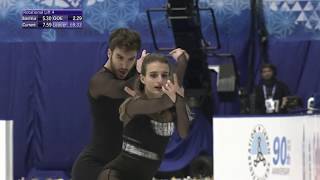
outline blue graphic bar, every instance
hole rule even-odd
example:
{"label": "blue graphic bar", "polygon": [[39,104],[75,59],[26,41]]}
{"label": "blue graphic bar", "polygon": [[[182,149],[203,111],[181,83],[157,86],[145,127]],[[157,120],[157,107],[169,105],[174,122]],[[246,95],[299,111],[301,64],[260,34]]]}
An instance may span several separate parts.
{"label": "blue graphic bar", "polygon": [[28,9],[23,11],[22,15],[82,15],[82,9]]}
{"label": "blue graphic bar", "polygon": [[82,10],[80,9],[27,9],[29,10],[24,10],[22,14],[22,28],[82,28],[83,24],[82,23],[83,19],[82,14]]}

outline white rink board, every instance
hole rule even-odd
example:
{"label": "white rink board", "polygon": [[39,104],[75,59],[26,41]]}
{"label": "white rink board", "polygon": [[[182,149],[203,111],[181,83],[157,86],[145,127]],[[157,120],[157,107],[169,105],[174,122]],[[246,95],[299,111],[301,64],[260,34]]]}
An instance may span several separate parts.
{"label": "white rink board", "polygon": [[214,138],[214,175],[215,179],[230,180],[238,179],[239,180],[320,180],[320,115],[306,115],[304,116],[294,116],[252,117],[235,117],[213,118]]}
{"label": "white rink board", "polygon": [[0,180],[13,180],[13,121],[11,120],[0,120]]}

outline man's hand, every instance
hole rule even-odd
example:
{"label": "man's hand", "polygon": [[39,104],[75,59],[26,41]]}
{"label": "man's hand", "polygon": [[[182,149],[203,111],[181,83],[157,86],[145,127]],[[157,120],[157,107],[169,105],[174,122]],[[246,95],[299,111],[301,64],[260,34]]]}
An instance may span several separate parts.
{"label": "man's hand", "polygon": [[136,96],[136,92],[130,88],[126,86],[124,89],[124,91],[128,94],[133,97]]}
{"label": "man's hand", "polygon": [[146,56],[150,54],[151,53],[147,53],[146,50],[143,50],[141,56],[139,60],[138,58],[136,65],[136,69],[139,74],[141,73],[141,69],[143,61]]}
{"label": "man's hand", "polygon": [[189,58],[189,54],[184,50],[180,48],[178,48],[173,50],[169,53],[176,61],[183,60],[187,60],[188,62]]}

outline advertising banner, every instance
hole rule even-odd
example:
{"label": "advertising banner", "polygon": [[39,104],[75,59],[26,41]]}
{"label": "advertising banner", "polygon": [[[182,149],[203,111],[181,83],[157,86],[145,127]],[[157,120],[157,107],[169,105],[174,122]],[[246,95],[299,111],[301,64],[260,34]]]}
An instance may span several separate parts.
{"label": "advertising banner", "polygon": [[214,175],[215,179],[232,180],[236,179],[245,180],[320,180],[320,158],[319,160],[320,153],[319,149],[320,145],[320,116],[316,115],[311,116],[283,116],[261,117],[237,117],[213,118],[214,140]]}

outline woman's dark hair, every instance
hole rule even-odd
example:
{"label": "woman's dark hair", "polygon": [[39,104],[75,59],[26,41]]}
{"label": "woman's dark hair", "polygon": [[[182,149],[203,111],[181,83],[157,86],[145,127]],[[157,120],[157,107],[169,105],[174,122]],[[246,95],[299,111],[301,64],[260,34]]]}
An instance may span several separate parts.
{"label": "woman's dark hair", "polygon": [[277,72],[277,68],[272,64],[266,63],[267,64],[263,64],[261,67],[261,74],[263,70],[263,69],[268,68],[272,70],[274,78],[275,76],[276,78]]}
{"label": "woman's dark hair", "polygon": [[136,32],[136,31],[125,28],[120,28],[115,30],[110,34],[109,41],[109,47],[112,51],[113,50],[117,47],[122,49],[123,48],[128,51],[136,51],[140,50],[141,46],[141,41],[139,33]]}
{"label": "woman's dark hair", "polygon": [[[147,69],[147,65],[148,65],[155,62],[159,62],[161,63],[168,64],[169,68],[169,73],[171,76],[171,68],[168,60],[165,56],[158,54],[152,53],[148,55],[144,58],[141,68],[141,74],[144,76],[146,76]],[[139,78],[138,77],[136,84],[136,88],[141,94],[144,90],[144,84],[142,83],[141,82]]]}

